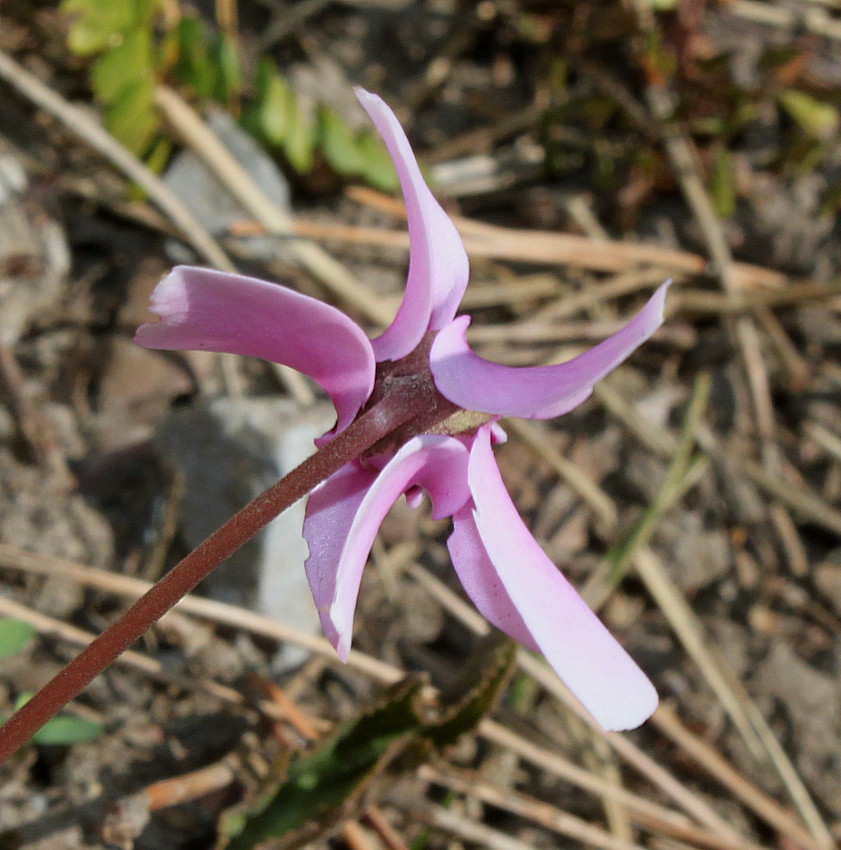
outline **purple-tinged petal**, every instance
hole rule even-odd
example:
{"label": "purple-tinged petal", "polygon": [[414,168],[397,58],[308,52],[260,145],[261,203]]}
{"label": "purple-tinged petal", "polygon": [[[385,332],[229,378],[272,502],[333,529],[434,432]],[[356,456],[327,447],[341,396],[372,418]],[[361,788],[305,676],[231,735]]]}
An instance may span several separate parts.
{"label": "purple-tinged petal", "polygon": [[195,267],[177,266],[157,285],[150,299],[150,309],[160,317],[160,322],[143,324],[137,331],[135,342],[148,348],[185,350],[192,349],[231,353],[256,357],[289,366],[310,377],[328,393],[337,409],[337,429],[341,430],[351,422],[372,391],[375,368],[373,350],[363,331],[343,313],[329,305],[281,286],[249,277]]}
{"label": "purple-tinged petal", "polygon": [[[326,543],[323,548],[335,561],[325,564],[320,551],[317,562],[307,562],[307,571],[335,570],[333,599],[325,618],[330,620],[330,627],[325,629],[342,661],[347,659],[352,637],[353,617],[363,570],[382,520],[396,500],[409,488],[422,487],[428,491],[432,501],[434,519],[450,516],[462,507],[469,497],[467,486],[468,450],[458,439],[435,435],[422,435],[407,442],[381,471],[357,505],[352,521],[348,525],[350,502],[334,511],[337,518],[341,512],[341,528],[331,527],[329,533],[342,533],[338,545]],[[322,501],[322,511],[331,507]],[[311,522],[309,530],[316,530]]]}
{"label": "purple-tinged petal", "polygon": [[328,615],[329,610],[335,595],[337,573],[345,540],[369,488],[378,475],[351,462],[312,491],[307,501],[303,532],[309,548],[309,554],[305,567],[313,598],[321,620],[323,631],[334,646],[338,645],[338,636]]}
{"label": "purple-tinged petal", "polygon": [[586,400],[595,384],[622,362],[662,325],[664,301],[669,282],[658,289],[640,312],[619,331],[584,353],[562,364],[536,367],[509,367],[485,361],[469,349],[465,337],[470,317],[461,317],[439,332],[433,343],[430,356],[431,369],[437,389],[450,401],[466,409],[506,416],[517,416],[523,418],[550,418],[564,414]]}
{"label": "purple-tinged petal", "polygon": [[657,695],[652,684],[541,549],[521,519],[509,496],[494,458],[486,425],[478,432],[470,454],[468,479],[475,508],[473,515],[481,541],[504,589],[543,655],[572,692],[604,728],[614,730],[635,728],[656,709]]}
{"label": "purple-tinged petal", "polygon": [[447,543],[453,565],[467,595],[485,619],[526,647],[536,652],[540,650],[505,588],[489,558],[478,531],[473,513],[475,505],[470,501],[453,516],[454,529]]}
{"label": "purple-tinged petal", "polygon": [[469,271],[468,260],[458,232],[425,183],[405,133],[393,113],[381,98],[357,87],[356,94],[384,141],[397,171],[405,203],[410,241],[410,252],[408,276],[404,297],[394,320],[382,335],[372,342],[377,361],[400,359],[413,351],[427,331],[443,329],[454,317],[468,280]]}

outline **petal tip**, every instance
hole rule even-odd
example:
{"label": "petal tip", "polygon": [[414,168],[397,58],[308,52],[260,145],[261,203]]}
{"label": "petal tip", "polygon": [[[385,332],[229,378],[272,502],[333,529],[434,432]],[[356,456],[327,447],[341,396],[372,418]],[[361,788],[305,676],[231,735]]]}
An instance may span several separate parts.
{"label": "petal tip", "polygon": [[647,677],[635,687],[635,692],[622,701],[621,705],[611,706],[611,710],[600,712],[601,716],[594,715],[596,719],[605,730],[619,732],[636,729],[649,719],[657,708],[659,702],[659,698],[656,690]]}
{"label": "petal tip", "polygon": [[673,279],[669,278],[658,287],[651,296],[648,303],[644,309],[650,309],[654,316],[654,327],[651,332],[652,333],[664,323],[665,303],[668,291],[673,283]]}
{"label": "petal tip", "polygon": [[354,86],[353,89],[355,95],[361,104],[376,102],[382,100],[379,96],[361,86]]}
{"label": "petal tip", "polygon": [[345,664],[347,663],[349,657],[350,647],[350,642],[341,638],[335,646],[336,653],[340,661]]}

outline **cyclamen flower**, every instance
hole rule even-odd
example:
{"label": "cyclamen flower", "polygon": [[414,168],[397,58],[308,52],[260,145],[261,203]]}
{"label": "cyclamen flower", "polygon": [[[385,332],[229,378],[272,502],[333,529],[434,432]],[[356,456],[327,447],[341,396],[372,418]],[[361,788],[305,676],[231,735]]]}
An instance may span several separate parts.
{"label": "cyclamen flower", "polygon": [[337,309],[281,286],[248,277],[189,267],[177,267],[156,286],[150,305],[161,321],[140,327],[135,341],[152,349],[205,349],[257,357],[289,366],[311,377],[331,397],[337,412],[336,427],[318,443],[332,438],[406,376],[428,382],[436,399],[425,426],[400,434],[378,454],[351,462],[309,494],[303,531],[309,547],[306,571],[324,631],[344,661],[351,646],[353,619],[362,573],[381,521],[403,493],[412,507],[428,492],[434,519],[452,517],[454,529],[447,543],[459,580],[479,611],[494,625],[545,658],[580,701],[607,730],[638,726],[656,708],[657,696],[651,683],[539,547],[512,504],[493,456],[492,445],[506,438],[497,421],[500,417],[551,418],[570,411],[590,395],[593,385],[630,355],[661,325],[666,284],[622,330],[583,354],[561,365],[517,369],[490,363],[473,354],[465,340],[469,317],[454,318],[468,279],[468,262],[459,234],[426,185],[402,128],[386,104],[377,96],[358,89],[358,98],[381,134],[397,169],[405,202],[410,236],[409,280],[396,318],[383,334],[370,342],[361,329]]}

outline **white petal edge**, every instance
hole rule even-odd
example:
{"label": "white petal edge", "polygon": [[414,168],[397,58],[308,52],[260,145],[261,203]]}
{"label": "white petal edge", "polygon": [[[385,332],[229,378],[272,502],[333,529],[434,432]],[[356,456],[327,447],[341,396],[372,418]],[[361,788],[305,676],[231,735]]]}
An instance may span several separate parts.
{"label": "white petal edge", "polygon": [[657,694],[650,681],[544,553],[524,524],[511,500],[494,459],[488,430],[485,425],[479,432],[472,447],[468,470],[468,481],[475,506],[474,517],[480,537],[501,582],[538,647],[552,667],[581,703],[605,729],[618,731],[637,727],[652,714],[657,705]]}

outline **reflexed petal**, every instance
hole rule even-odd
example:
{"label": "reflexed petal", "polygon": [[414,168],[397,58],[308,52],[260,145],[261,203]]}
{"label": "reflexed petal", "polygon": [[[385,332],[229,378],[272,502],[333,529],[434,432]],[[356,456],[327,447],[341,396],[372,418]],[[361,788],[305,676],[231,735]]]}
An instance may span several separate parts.
{"label": "reflexed petal", "polygon": [[138,330],[135,339],[138,344],[155,349],[196,349],[252,356],[289,366],[312,378],[328,393],[337,409],[339,431],[347,426],[370,395],[373,386],[375,363],[370,343],[360,328],[343,313],[329,305],[281,286],[253,278],[195,267],[178,266],[157,285],[150,299],[150,309],[160,317],[160,322],[143,324]]}
{"label": "reflexed petal", "polygon": [[473,514],[474,504],[471,500],[453,516],[454,530],[447,542],[453,565],[465,591],[482,616],[495,626],[526,647],[535,651],[540,651],[508,593],[502,584],[496,570],[490,560],[480,537]]}
{"label": "reflexed petal", "polygon": [[572,692],[604,728],[616,730],[635,728],[656,709],[657,695],[649,680],[543,552],[522,521],[508,494],[493,456],[488,432],[485,426],[477,435],[470,456],[468,479],[475,507],[474,518],[481,541],[501,583],[541,652]]}
{"label": "reflexed petal", "polygon": [[324,633],[335,647],[338,643],[338,636],[328,615],[329,609],[335,596],[336,578],[345,539],[368,489],[376,478],[377,474],[361,468],[355,463],[349,463],[314,490],[308,497],[303,532],[309,548],[309,554],[305,567],[313,598],[321,620]]}
{"label": "reflexed petal", "polygon": [[469,497],[467,486],[467,471],[468,451],[460,441],[450,437],[424,435],[408,441],[380,472],[361,500],[348,527],[347,521],[350,512],[342,509],[341,528],[332,528],[331,532],[344,532],[339,538],[341,550],[335,545],[337,567],[313,565],[313,569],[335,569],[335,592],[327,617],[331,622],[330,628],[325,630],[333,641],[340,659],[346,660],[351,644],[353,617],[363,570],[382,520],[399,496],[411,487],[420,486],[430,493],[433,506],[433,517],[437,519],[452,515],[463,506]]}
{"label": "reflexed petal", "polygon": [[428,330],[437,330],[447,325],[455,314],[468,281],[469,270],[467,257],[458,232],[425,183],[404,131],[388,106],[378,96],[357,88],[357,97],[383,138],[398,174],[405,202],[410,240],[410,254],[407,284],[403,300],[394,321],[384,333],[372,342],[377,360],[396,360],[410,353]]}
{"label": "reflexed petal", "polygon": [[509,367],[489,362],[479,357],[470,350],[464,337],[470,320],[462,316],[438,333],[431,348],[431,369],[437,388],[449,400],[466,409],[506,416],[516,416],[524,418],[551,418],[567,412],[585,400],[595,384],[623,361],[662,325],[664,301],[669,282],[660,287],[637,315],[619,331],[588,351],[563,364],[537,367]]}

